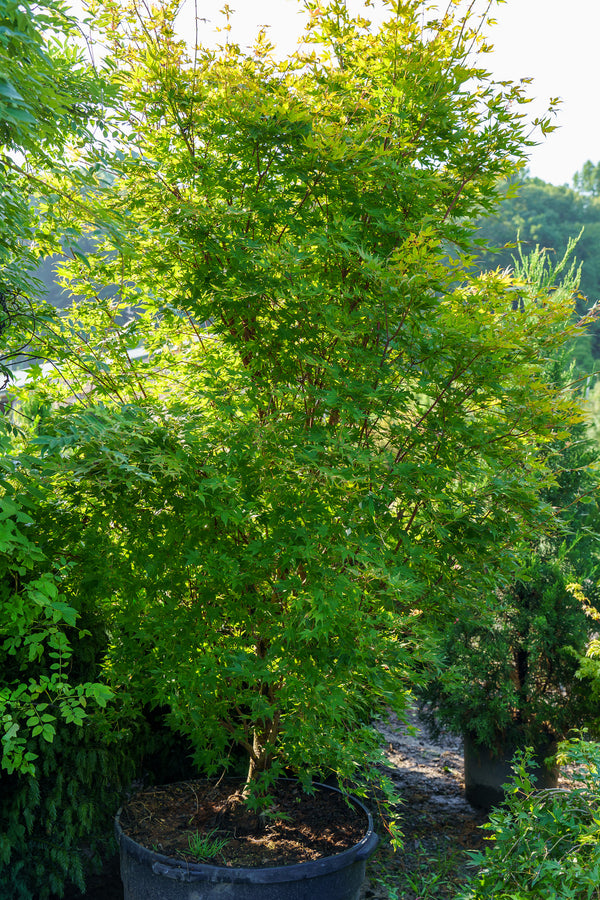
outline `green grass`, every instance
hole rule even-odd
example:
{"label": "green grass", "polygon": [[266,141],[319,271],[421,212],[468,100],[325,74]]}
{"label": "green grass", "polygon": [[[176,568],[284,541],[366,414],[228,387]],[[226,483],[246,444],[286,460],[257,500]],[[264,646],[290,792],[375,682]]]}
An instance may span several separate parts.
{"label": "green grass", "polygon": [[469,858],[464,848],[454,847],[447,837],[442,836],[442,840],[437,840],[428,846],[423,842],[410,842],[411,846],[394,852],[388,845],[383,844],[368,866],[367,873],[372,889],[383,894],[387,900],[453,900],[458,892],[465,884],[468,878],[467,862]]}
{"label": "green grass", "polygon": [[217,833],[217,829],[213,829],[204,836],[197,832],[189,835],[189,847],[190,851],[198,860],[202,861],[212,859],[220,854],[229,841],[227,838],[215,837]]}

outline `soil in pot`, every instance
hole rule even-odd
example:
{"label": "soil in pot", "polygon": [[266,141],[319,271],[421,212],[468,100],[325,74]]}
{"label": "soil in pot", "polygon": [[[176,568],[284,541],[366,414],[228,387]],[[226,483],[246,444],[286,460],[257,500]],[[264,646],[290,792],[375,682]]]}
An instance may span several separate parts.
{"label": "soil in pot", "polygon": [[[200,781],[190,781],[147,789],[137,794],[122,810],[120,821],[124,833],[141,845],[171,858],[231,867],[257,867],[291,865],[340,853],[360,842],[365,833],[365,817],[362,811],[349,805],[339,793],[316,788],[313,795],[306,795],[295,781],[282,781],[272,790],[273,802],[265,814],[259,815],[249,810],[241,800],[238,783],[223,781],[217,784]],[[208,858],[196,856],[189,846],[195,835],[208,836],[220,848]]]}

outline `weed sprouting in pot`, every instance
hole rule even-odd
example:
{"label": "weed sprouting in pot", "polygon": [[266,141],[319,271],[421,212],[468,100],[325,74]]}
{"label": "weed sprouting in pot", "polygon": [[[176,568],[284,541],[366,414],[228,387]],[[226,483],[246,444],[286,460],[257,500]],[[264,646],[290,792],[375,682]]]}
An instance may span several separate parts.
{"label": "weed sprouting in pot", "polygon": [[229,843],[229,839],[224,837],[216,837],[218,830],[214,829],[206,834],[201,834],[198,832],[189,835],[189,848],[191,853],[199,860],[208,860],[217,857],[223,850],[225,846]]}

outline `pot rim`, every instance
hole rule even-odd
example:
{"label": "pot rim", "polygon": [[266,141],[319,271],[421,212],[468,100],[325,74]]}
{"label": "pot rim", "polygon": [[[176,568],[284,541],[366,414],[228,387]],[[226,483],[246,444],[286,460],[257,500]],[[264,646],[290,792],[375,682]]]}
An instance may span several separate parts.
{"label": "pot rim", "polygon": [[[287,881],[297,881],[326,874],[367,859],[374,851],[380,839],[373,829],[373,820],[370,811],[356,796],[348,795],[351,802],[365,814],[367,821],[367,830],[359,842],[343,851],[335,854],[288,865],[256,867],[233,867],[191,862],[167,856],[143,846],[125,834],[119,822],[123,807],[119,808],[115,817],[115,834],[120,850],[133,856],[141,864],[151,869],[156,875],[163,875],[175,880],[190,882],[203,879],[215,882],[260,883],[273,883]],[[314,786],[342,794],[338,788],[313,781]]]}
{"label": "pot rim", "polygon": [[561,739],[551,732],[546,730],[540,730],[535,739],[531,737],[519,736],[517,732],[511,732],[507,735],[503,732],[496,733],[494,743],[478,741],[477,734],[474,730],[464,729],[462,735],[464,745],[469,744],[479,750],[486,749],[486,750],[512,753],[516,750],[529,746],[533,747],[534,752],[555,749]]}

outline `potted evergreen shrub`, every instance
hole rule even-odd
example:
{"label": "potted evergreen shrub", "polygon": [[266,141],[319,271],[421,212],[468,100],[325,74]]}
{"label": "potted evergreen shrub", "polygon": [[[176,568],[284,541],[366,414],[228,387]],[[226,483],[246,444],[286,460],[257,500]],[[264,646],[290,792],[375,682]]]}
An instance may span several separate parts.
{"label": "potted evergreen shrub", "polygon": [[589,621],[564,569],[556,561],[550,562],[537,558],[505,595],[496,597],[496,610],[483,610],[478,617],[456,622],[444,637],[439,674],[420,692],[421,714],[431,728],[445,727],[464,736],[465,744],[465,783],[467,799],[476,806],[489,807],[503,800],[503,785],[510,776],[512,758],[516,750],[529,746],[535,750],[536,776],[540,786],[555,786],[558,772],[553,763],[544,764],[556,751],[557,742],[572,728],[581,727],[596,715],[587,684],[576,676],[579,666],[577,653],[583,653],[589,638]]}
{"label": "potted evergreen shrub", "polygon": [[[551,759],[558,744],[573,728],[598,725],[597,703],[588,678],[582,676],[580,661],[589,645],[597,601],[595,584],[598,562],[597,450],[586,434],[585,422],[572,425],[567,441],[544,450],[556,480],[542,495],[555,514],[555,529],[530,545],[529,558],[518,576],[496,591],[493,600],[473,616],[458,617],[440,641],[439,670],[420,692],[421,717],[435,730],[445,727],[464,736],[466,798],[476,806],[488,807],[503,800],[503,787],[511,773],[511,761],[516,749],[533,748],[539,787],[555,786],[559,772]],[[556,384],[565,385],[572,377],[564,356],[549,365]]]}
{"label": "potted evergreen shrub", "polygon": [[[426,626],[456,614],[457,602],[474,604],[499,575],[512,572],[521,534],[548,520],[538,495],[548,467],[530,448],[573,419],[573,404],[546,377],[539,359],[574,333],[571,297],[498,273],[472,275],[470,215],[494,202],[495,184],[524,158],[527,143],[518,111],[523,87],[493,84],[467,53],[478,37],[478,24],[447,18],[424,27],[414,3],[398,3],[380,29],[350,15],[341,1],[312,7],[303,50],[279,63],[263,33],[248,54],[232,43],[190,56],[174,30],[172,7],[149,14],[108,1],[90,9],[109,37],[108,75],[123,89],[116,115],[125,131],[119,151],[89,166],[85,211],[102,224],[97,253],[74,255],[66,276],[80,300],[65,317],[41,310],[31,352],[54,359],[62,378],[36,384],[55,404],[29,451],[51,486],[58,516],[71,515],[81,523],[79,543],[70,549],[84,565],[112,623],[104,676],[131,701],[168,709],[169,722],[192,740],[197,762],[210,777],[234,773],[244,757],[242,785],[225,805],[250,816],[264,835],[282,807],[278,781],[290,774],[309,795],[318,779],[333,774],[345,792],[388,791],[381,769],[381,744],[371,722],[390,708],[402,714]],[[250,879],[246,869],[166,858],[148,846],[131,862],[126,839],[122,841],[129,900],[162,878],[176,897],[188,897],[203,877],[209,891],[237,878],[240,897],[273,878],[274,865]],[[354,897],[373,840],[365,817],[362,837],[349,849],[353,883],[342,882],[340,897]],[[221,816],[200,834],[204,805],[183,826],[219,847]],[[314,896],[314,869],[292,873],[297,898]],[[46,203],[42,211],[50,222],[65,205]],[[69,205],[58,184],[76,229],[82,204]],[[529,422],[530,441],[521,440],[523,415]],[[525,312],[512,313],[517,290]]]}

